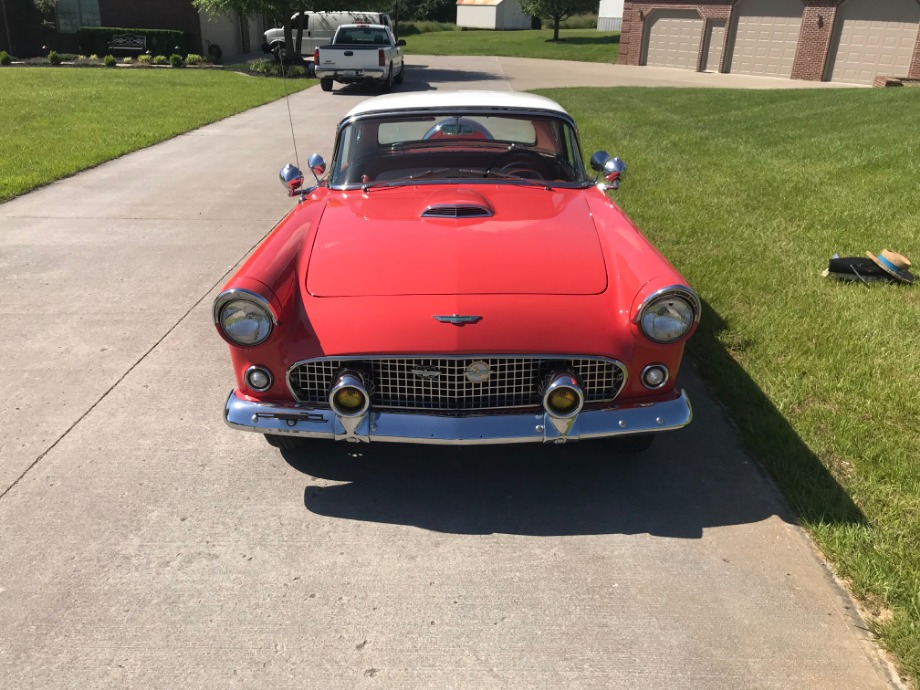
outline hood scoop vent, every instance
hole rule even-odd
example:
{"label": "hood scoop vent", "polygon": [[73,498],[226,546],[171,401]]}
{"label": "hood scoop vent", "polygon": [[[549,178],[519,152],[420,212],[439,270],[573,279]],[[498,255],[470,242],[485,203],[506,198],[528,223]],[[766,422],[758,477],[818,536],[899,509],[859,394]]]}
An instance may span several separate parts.
{"label": "hood scoop vent", "polygon": [[421,218],[437,218],[458,219],[490,217],[494,214],[491,209],[485,206],[476,204],[439,204],[428,206],[421,214]]}

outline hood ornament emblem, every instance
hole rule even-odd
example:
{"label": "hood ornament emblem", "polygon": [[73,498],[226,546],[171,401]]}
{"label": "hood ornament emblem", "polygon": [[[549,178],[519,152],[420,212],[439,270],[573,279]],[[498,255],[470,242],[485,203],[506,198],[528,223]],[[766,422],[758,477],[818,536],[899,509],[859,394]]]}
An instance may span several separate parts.
{"label": "hood ornament emblem", "polygon": [[462,326],[466,324],[474,324],[480,321],[484,317],[477,315],[462,315],[454,314],[452,315],[433,315],[432,318],[441,323],[448,323],[459,326]]}

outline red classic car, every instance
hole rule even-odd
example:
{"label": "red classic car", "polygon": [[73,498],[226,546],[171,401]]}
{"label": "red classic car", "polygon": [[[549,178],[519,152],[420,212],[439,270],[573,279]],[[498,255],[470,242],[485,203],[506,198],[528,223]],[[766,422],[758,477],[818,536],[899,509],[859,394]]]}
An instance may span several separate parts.
{"label": "red classic car", "polygon": [[642,450],[660,432],[688,425],[693,414],[685,393],[674,386],[685,344],[700,318],[700,300],[682,277],[604,193],[618,185],[626,165],[602,151],[591,157],[597,180],[585,171],[574,121],[556,102],[535,95],[489,91],[387,95],[362,102],[339,123],[330,170],[316,153],[308,162],[316,184],[305,188],[303,174],[291,165],[282,170],[282,181],[299,202],[222,289],[212,310],[218,331],[229,344],[237,385],[226,403],[225,418],[230,427],[262,433],[275,447],[292,448],[311,438],[453,444],[552,442],[620,436],[626,450]]}

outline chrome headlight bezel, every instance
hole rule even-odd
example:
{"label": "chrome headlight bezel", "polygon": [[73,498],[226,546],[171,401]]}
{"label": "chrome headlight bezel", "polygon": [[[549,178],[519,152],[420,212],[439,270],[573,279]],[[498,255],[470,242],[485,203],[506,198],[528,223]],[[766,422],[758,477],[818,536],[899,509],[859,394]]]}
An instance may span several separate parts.
{"label": "chrome headlight bezel", "polygon": [[[243,347],[254,347],[262,344],[270,337],[278,322],[275,313],[267,299],[253,291],[237,288],[232,288],[221,293],[215,300],[213,310],[213,317],[215,323],[226,340],[236,346]],[[265,324],[265,329],[260,328],[260,334],[257,339],[246,341],[235,338],[231,335],[225,322],[225,315],[229,307],[236,302],[248,302],[248,308],[254,308]]]}
{"label": "chrome headlight bezel", "polygon": [[[645,298],[636,313],[635,322],[642,334],[651,341],[658,344],[673,344],[686,337],[700,319],[700,300],[694,291],[688,287],[679,285],[662,288]],[[674,300],[685,305],[689,312],[685,327],[678,335],[674,335],[662,337],[649,332],[645,318],[654,307],[668,300]]]}

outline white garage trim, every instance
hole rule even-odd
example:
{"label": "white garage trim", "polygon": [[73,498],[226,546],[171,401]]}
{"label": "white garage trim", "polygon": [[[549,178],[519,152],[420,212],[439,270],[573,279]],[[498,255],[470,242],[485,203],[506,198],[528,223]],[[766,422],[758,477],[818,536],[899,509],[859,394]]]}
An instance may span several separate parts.
{"label": "white garage trim", "polygon": [[697,70],[703,36],[704,21],[696,10],[654,10],[647,19],[643,47],[643,57],[640,64]]}
{"label": "white garage trim", "polygon": [[796,54],[804,9],[804,5],[801,0],[740,0],[735,7],[734,12],[731,53],[728,71],[734,73],[781,77],[791,77]]}
{"label": "white garage trim", "polygon": [[917,41],[920,18],[920,4],[915,0],[847,0],[838,8],[828,62],[827,80],[831,81],[870,84],[879,73],[888,76],[907,76]]}

